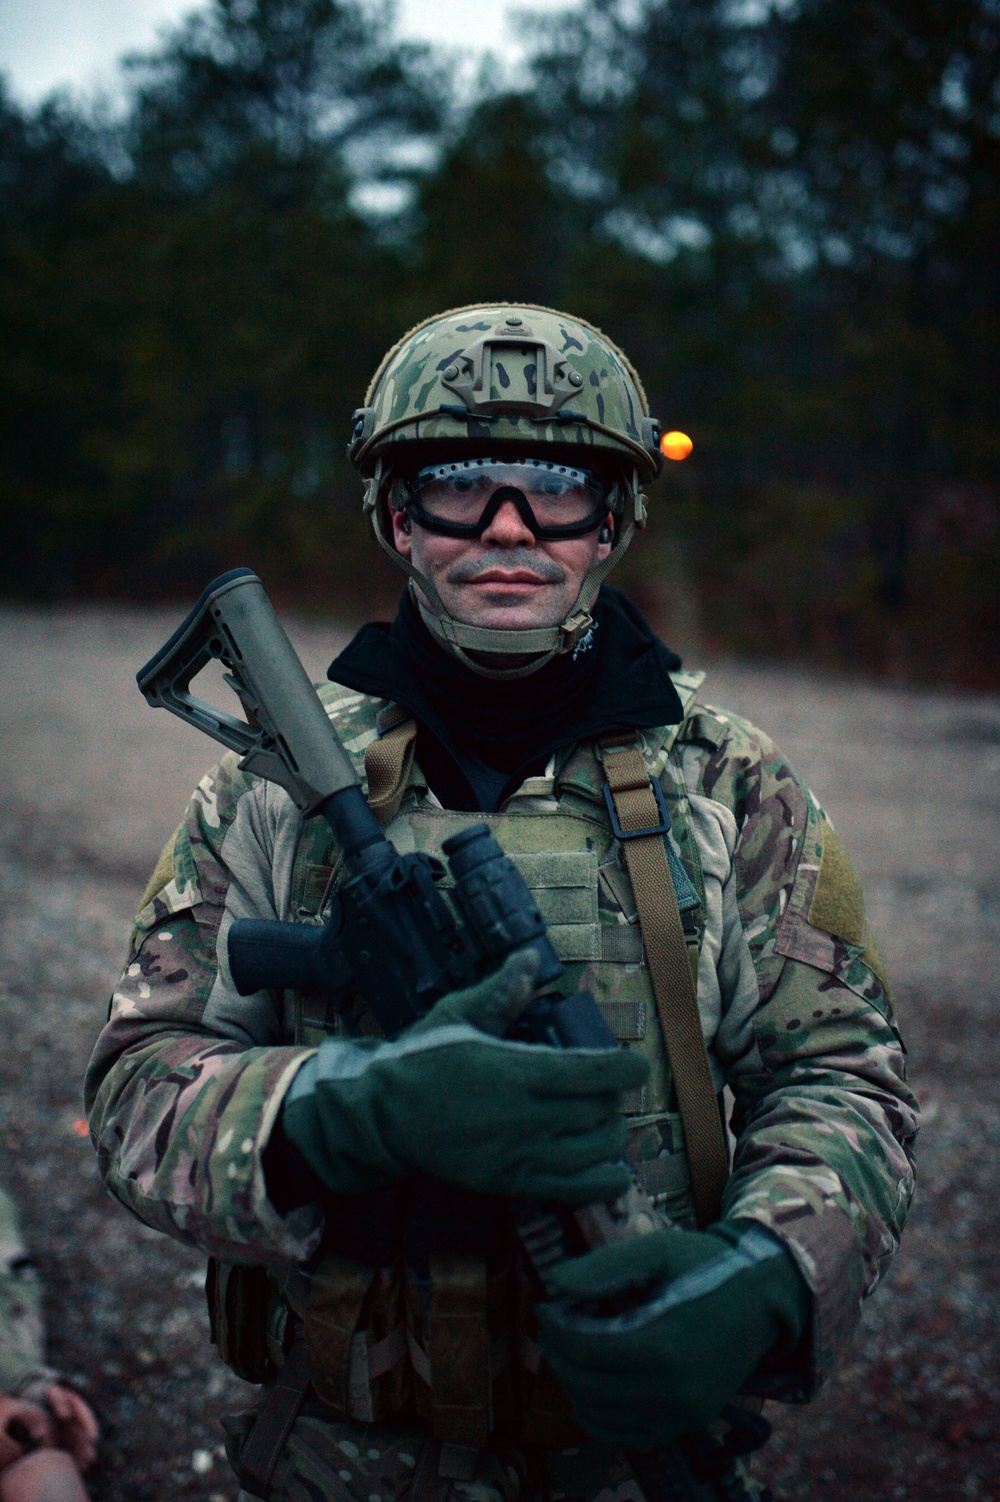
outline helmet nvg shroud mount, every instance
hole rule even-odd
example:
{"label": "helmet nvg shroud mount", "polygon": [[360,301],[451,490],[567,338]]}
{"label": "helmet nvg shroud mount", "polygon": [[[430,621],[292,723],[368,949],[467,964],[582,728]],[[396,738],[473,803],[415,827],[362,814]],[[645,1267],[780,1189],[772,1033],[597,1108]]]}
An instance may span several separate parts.
{"label": "helmet nvg shroud mount", "polygon": [[[603,580],[619,560],[647,515],[641,485],[662,470],[659,426],[651,416],[640,380],[624,353],[594,326],[556,311],[527,304],[485,303],[447,312],[420,323],[386,354],[367,392],[365,406],[356,411],[348,456],[366,479],[364,504],[379,543],[419,589],[421,613],[430,628],[473,670],[490,677],[515,677],[533,672],[559,653],[572,650],[592,625],[591,610]],[[389,508],[404,509],[410,494],[406,477],[420,465],[470,453],[541,457],[539,448],[551,446],[553,459],[597,470],[611,479],[606,502],[616,518],[616,540],[609,556],[589,573],[567,617],[557,625],[520,631],[481,627],[457,621],[448,612],[432,582],[393,547]]]}

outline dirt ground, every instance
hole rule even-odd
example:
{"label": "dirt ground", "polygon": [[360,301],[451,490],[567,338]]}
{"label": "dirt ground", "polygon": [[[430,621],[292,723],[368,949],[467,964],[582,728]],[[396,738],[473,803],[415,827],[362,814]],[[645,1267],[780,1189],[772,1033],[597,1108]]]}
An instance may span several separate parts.
{"label": "dirt ground", "polygon": [[[248,1391],[222,1368],[208,1345],[200,1257],[135,1223],[103,1194],[88,1139],[80,1136],[80,1079],[114,982],[136,898],[195,781],[214,758],[209,742],[165,714],[148,710],[135,689],[134,671],[166,637],[181,613],[87,609],[51,613],[5,609],[0,610],[0,1141],[0,1176],[21,1202],[27,1234],[49,1291],[50,1359],[86,1388],[104,1423],[104,1447],[90,1487],[97,1502],[231,1502],[237,1492],[221,1457],[218,1414],[242,1405]],[[924,1104],[919,1193],[901,1253],[869,1307],[848,1358],[817,1402],[801,1412],[772,1407],[776,1437],[757,1465],[783,1502],[1000,1499],[1000,1267],[1000,1058],[996,1022],[1000,990],[1000,699],[847,683],[788,669],[715,664],[705,697],[748,714],[772,733],[807,778],[855,855],[896,990],[910,1050],[911,1076]],[[319,678],[345,633],[313,623],[292,632],[311,672]]]}

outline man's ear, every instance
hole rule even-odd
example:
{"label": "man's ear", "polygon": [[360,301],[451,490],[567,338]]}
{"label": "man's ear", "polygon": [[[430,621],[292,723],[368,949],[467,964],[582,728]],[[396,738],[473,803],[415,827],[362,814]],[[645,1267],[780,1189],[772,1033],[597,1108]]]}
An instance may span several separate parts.
{"label": "man's ear", "polygon": [[411,540],[411,524],[405,511],[391,510],[391,517],[393,532],[393,540],[396,550],[401,556],[410,557],[412,545]]}

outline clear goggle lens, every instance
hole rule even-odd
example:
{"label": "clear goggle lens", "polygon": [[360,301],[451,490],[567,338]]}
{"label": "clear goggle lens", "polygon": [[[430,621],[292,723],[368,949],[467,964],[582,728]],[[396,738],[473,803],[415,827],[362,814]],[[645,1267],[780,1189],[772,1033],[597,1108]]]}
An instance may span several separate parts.
{"label": "clear goggle lens", "polygon": [[505,501],[511,500],[536,536],[581,535],[600,526],[608,512],[608,487],[596,473],[544,460],[483,458],[458,461],[424,467],[408,482],[409,510],[420,524],[456,535],[479,535]]}

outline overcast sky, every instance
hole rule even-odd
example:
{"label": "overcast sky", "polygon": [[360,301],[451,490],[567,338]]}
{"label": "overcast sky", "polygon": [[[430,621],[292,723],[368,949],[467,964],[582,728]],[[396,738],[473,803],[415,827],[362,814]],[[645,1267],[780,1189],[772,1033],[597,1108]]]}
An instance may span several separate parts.
{"label": "overcast sky", "polygon": [[[0,0],[0,65],[17,97],[32,103],[59,86],[114,88],[116,58],[129,51],[145,49],[155,43],[158,29],[196,7],[190,0]],[[516,47],[506,22],[509,0],[400,0],[401,29],[405,34],[475,51],[491,50],[509,58],[516,56]],[[554,10],[575,0],[531,0],[530,9]]]}

